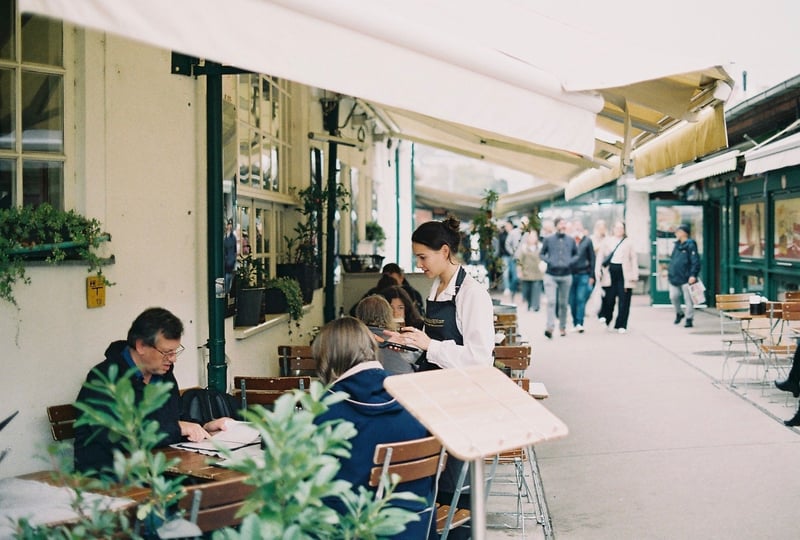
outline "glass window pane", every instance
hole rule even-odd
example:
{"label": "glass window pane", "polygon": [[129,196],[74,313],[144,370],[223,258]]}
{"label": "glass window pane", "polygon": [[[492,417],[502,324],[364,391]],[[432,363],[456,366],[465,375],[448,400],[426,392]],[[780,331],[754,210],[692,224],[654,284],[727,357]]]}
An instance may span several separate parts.
{"label": "glass window pane", "polygon": [[271,101],[273,93],[270,83],[270,77],[266,77],[262,79],[261,85],[260,126],[265,132],[269,132],[271,128],[270,127],[272,122],[271,119],[272,108]]}
{"label": "glass window pane", "polygon": [[270,144],[266,136],[262,136],[261,141],[261,180],[263,189],[269,190],[272,189],[271,172],[272,167],[271,164],[271,153]]}
{"label": "glass window pane", "polygon": [[21,33],[22,43],[21,47],[22,61],[61,67],[63,63],[62,56],[62,25],[59,21],[36,15],[23,15],[21,19]]}
{"label": "glass window pane", "polygon": [[14,204],[15,167],[15,160],[0,160],[0,209],[6,209],[11,208]]}
{"label": "glass window pane", "polygon": [[23,151],[36,151],[63,152],[63,93],[62,76],[28,72],[22,72],[22,141]]}
{"label": "glass window pane", "polygon": [[0,0],[0,58],[11,60],[15,60],[14,43],[15,45],[15,8],[16,0]]}
{"label": "glass window pane", "polygon": [[255,229],[256,233],[255,244],[255,253],[261,254],[265,252],[264,233],[265,211],[261,208],[255,208]]}
{"label": "glass window pane", "polygon": [[63,209],[63,166],[62,162],[40,161],[24,161],[23,166],[23,205],[37,206],[46,202],[58,209]]}
{"label": "glass window pane", "polygon": [[16,144],[15,121],[15,107],[14,74],[13,70],[0,69],[0,148],[14,150]]}
{"label": "glass window pane", "polygon": [[272,189],[277,192],[280,186],[279,175],[281,167],[281,162],[279,158],[279,150],[277,146],[273,146],[271,154],[272,172]]}
{"label": "glass window pane", "polygon": [[239,181],[244,184],[250,184],[250,178],[249,147],[248,129],[239,129],[239,141],[238,145],[239,149],[238,153],[239,177]]}
{"label": "glass window pane", "polygon": [[260,187],[261,171],[261,161],[260,154],[261,150],[260,137],[257,132],[251,130],[251,139],[249,144],[250,166],[250,181],[254,187]]}

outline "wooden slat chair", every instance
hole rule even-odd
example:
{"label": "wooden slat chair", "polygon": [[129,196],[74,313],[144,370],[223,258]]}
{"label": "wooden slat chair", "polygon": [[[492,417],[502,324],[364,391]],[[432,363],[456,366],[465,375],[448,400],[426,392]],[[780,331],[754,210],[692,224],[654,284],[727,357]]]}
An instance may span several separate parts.
{"label": "wooden slat chair", "polygon": [[187,513],[187,520],[197,524],[203,533],[226,527],[232,527],[241,523],[241,518],[235,515],[242,506],[246,497],[255,489],[252,485],[244,484],[244,477],[204,484],[202,483],[186,487],[184,497],[179,500],[178,507]]}
{"label": "wooden slat chair", "polygon": [[376,446],[373,458],[373,466],[370,470],[369,486],[377,489],[377,498],[382,497],[384,486],[380,478],[397,474],[400,478],[400,492],[403,483],[430,477],[433,490],[433,504],[420,512],[422,521],[428,521],[428,531],[431,527],[431,521],[435,519],[437,533],[441,534],[464,524],[470,519],[470,511],[463,509],[455,509],[448,528],[446,523],[450,509],[450,505],[440,505],[435,503],[439,477],[446,464],[447,454],[440,441],[431,436],[415,440],[380,444]]}
{"label": "wooden slat chair", "polygon": [[785,302],[773,309],[773,317],[777,319],[773,324],[773,330],[767,338],[760,345],[760,350],[765,360],[765,369],[762,383],[766,382],[769,370],[773,368],[784,376],[786,369],[792,362],[797,346],[797,340],[800,334],[800,302]]}
{"label": "wooden slat chair", "polygon": [[47,407],[47,414],[50,425],[52,437],[56,441],[61,441],[73,439],[75,437],[74,424],[77,419],[79,410],[71,404],[66,404],[56,405]]}
{"label": "wooden slat chair", "polygon": [[512,377],[521,378],[525,377],[525,372],[530,365],[531,359],[531,345],[517,346],[509,346],[499,345],[494,347],[494,356],[495,360],[502,363],[511,369]]}
{"label": "wooden slat chair", "polygon": [[[749,313],[750,308],[749,299],[749,293],[739,293],[735,294],[717,294],[715,298],[720,320],[720,331],[723,353],[723,361],[720,379],[720,383],[724,383],[730,359],[733,352],[744,351],[747,355],[747,340],[743,332],[741,320],[733,318],[728,314],[743,313]],[[733,375],[729,383],[733,384]]]}
{"label": "wooden slat chair", "polygon": [[316,377],[316,363],[312,356],[310,346],[300,346],[282,345],[278,346],[279,362],[279,372],[281,377],[296,376],[307,376]]}
{"label": "wooden slat chair", "polygon": [[308,390],[312,378],[308,376],[288,377],[263,377],[235,376],[233,395],[241,399],[241,406],[243,410],[252,405],[272,406],[280,396],[295,389]]}
{"label": "wooden slat chair", "polygon": [[517,317],[516,313],[502,313],[494,315],[494,323],[495,333],[499,332],[505,334],[506,338],[503,342],[506,345],[512,345],[516,343],[519,336],[517,332]]}

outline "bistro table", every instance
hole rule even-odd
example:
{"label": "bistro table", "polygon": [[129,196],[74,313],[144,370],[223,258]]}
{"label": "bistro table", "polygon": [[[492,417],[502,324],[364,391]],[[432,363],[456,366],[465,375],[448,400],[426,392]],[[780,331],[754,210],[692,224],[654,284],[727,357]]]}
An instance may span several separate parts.
{"label": "bistro table", "polygon": [[[747,311],[733,311],[725,312],[724,316],[740,322],[742,335],[745,349],[745,356],[743,361],[739,363],[730,380],[730,385],[735,386],[734,382],[739,371],[744,363],[746,363],[751,358],[750,349],[751,345],[758,354],[758,358],[763,364],[766,369],[766,363],[761,352],[761,346],[781,321],[780,310],[775,310],[781,306],[781,302],[773,301],[766,301],[766,309],[764,313],[753,314]],[[755,328],[751,324],[757,320],[768,320],[768,325]]]}

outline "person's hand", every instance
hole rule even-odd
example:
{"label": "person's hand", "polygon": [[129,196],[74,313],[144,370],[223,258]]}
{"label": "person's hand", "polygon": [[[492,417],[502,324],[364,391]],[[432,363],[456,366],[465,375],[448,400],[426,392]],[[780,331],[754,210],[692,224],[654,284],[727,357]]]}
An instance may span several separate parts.
{"label": "person's hand", "polygon": [[213,432],[225,430],[227,429],[227,421],[230,420],[228,417],[222,417],[208,422],[202,427],[208,432]]}
{"label": "person's hand", "polygon": [[689,285],[694,283],[698,281],[697,280],[694,276],[690,276],[688,280]]}
{"label": "person's hand", "polygon": [[183,421],[179,421],[179,425],[181,429],[181,435],[187,437],[190,442],[198,442],[211,437],[209,434],[203,427],[196,423]]}
{"label": "person's hand", "polygon": [[430,337],[422,331],[414,327],[403,327],[401,330],[401,337],[407,345],[423,350],[427,350],[431,341]]}
{"label": "person's hand", "polygon": [[589,277],[589,278],[588,282],[589,286],[594,286],[595,282],[595,279],[593,277]]}

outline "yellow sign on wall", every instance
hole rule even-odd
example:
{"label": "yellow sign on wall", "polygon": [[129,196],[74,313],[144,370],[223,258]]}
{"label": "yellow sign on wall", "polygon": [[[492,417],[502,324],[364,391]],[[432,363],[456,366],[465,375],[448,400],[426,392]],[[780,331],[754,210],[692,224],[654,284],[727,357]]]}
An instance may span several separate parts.
{"label": "yellow sign on wall", "polygon": [[103,277],[98,275],[99,276],[90,276],[86,278],[86,290],[87,308],[96,308],[105,306],[105,281]]}

